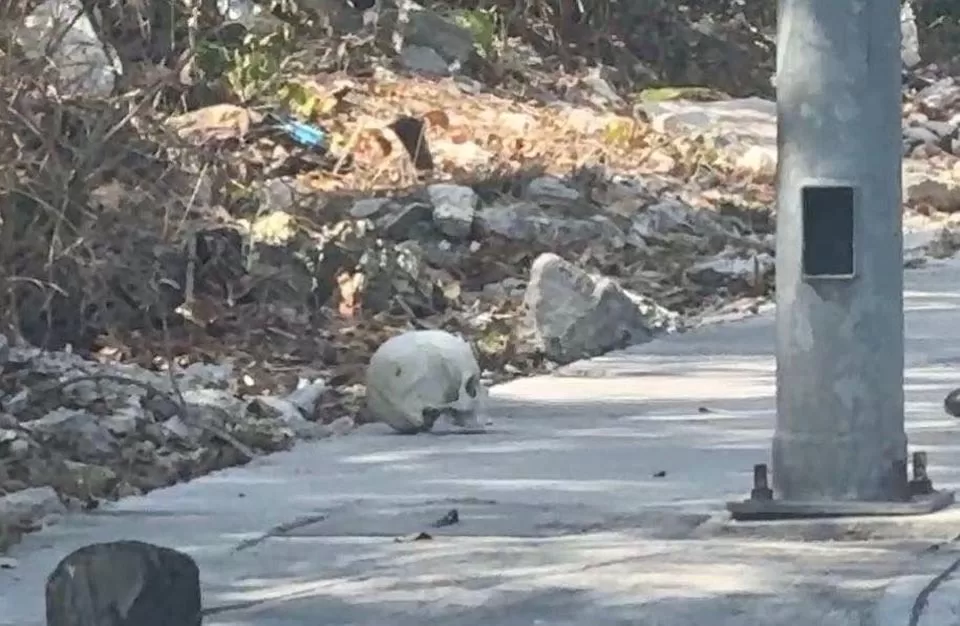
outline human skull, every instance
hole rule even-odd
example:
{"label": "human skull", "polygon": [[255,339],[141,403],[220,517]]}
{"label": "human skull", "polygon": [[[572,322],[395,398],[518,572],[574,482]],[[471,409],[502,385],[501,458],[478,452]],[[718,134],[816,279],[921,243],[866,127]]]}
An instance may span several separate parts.
{"label": "human skull", "polygon": [[439,417],[448,416],[458,426],[465,428],[479,428],[478,415],[486,393],[480,379],[480,369],[470,345],[458,337],[441,330],[416,330],[398,335],[384,342],[371,358],[366,377],[367,408],[376,420],[386,423],[399,432],[408,434],[430,431]]}

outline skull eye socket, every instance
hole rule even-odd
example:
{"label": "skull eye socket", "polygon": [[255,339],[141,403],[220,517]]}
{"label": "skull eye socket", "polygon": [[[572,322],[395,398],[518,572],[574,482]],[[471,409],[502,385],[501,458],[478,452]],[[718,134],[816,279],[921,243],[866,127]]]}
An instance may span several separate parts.
{"label": "skull eye socket", "polygon": [[477,396],[478,390],[478,377],[475,375],[471,375],[468,379],[465,384],[464,388],[469,397],[474,398]]}

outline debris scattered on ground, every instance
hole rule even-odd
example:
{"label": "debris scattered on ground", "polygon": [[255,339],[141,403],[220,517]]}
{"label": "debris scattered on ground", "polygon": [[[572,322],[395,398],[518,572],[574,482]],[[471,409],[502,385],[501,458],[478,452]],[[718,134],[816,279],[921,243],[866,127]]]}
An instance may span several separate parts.
{"label": "debris scattered on ground", "polygon": [[[488,385],[695,325],[703,315],[757,313],[771,298],[775,274],[774,224],[775,116],[770,79],[774,63],[770,33],[744,26],[743,6],[722,20],[669,4],[655,20],[630,4],[589,38],[556,29],[557,43],[548,43],[526,13],[500,40],[482,14],[420,5],[400,29],[399,6],[387,0],[375,30],[347,3],[307,0],[306,11],[329,16],[329,30],[297,23],[307,40],[286,42],[289,23],[251,8],[231,10],[240,36],[184,68],[178,59],[134,60],[115,34],[97,39],[78,6],[67,7],[80,28],[52,56],[64,62],[50,69],[36,53],[6,67],[0,88],[10,105],[0,127],[0,168],[2,217],[0,353],[0,548],[66,511],[172,484],[307,440],[346,435],[370,417],[363,408],[368,362],[384,341],[415,331],[445,331],[469,342],[477,363],[455,368],[461,391],[476,371]],[[960,85],[948,65],[924,65],[922,41],[910,34],[904,92],[905,221],[918,235],[905,256],[908,268],[953,255],[960,246]],[[35,51],[50,33],[37,26],[20,45]],[[48,0],[31,19],[52,13],[56,0]]]}

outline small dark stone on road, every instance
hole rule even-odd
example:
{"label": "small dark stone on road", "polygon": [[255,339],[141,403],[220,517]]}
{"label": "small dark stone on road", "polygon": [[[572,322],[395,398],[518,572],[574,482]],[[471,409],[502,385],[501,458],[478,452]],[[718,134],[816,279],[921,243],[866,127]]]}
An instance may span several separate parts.
{"label": "small dark stone on road", "polygon": [[667,473],[666,471],[662,470],[655,472],[653,475],[654,478],[661,478],[666,477]]}
{"label": "small dark stone on road", "polygon": [[452,509],[432,525],[437,528],[454,525],[459,523],[459,515],[457,509]]}
{"label": "small dark stone on road", "polygon": [[950,392],[946,397],[944,401],[944,407],[946,412],[950,415],[956,417],[960,417],[960,387]]}
{"label": "small dark stone on road", "polygon": [[88,545],[73,552],[62,560],[48,578],[46,588],[46,606],[47,626],[200,626],[202,622],[201,599],[198,567],[192,558],[175,550],[137,541],[119,541]]}

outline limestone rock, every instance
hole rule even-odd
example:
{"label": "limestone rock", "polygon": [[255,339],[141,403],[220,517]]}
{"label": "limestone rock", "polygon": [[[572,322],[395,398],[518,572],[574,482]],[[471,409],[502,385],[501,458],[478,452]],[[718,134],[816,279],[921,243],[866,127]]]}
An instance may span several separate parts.
{"label": "limestone rock", "polygon": [[446,76],[450,74],[450,70],[448,64],[443,57],[432,48],[423,46],[409,45],[411,46],[405,46],[401,52],[400,60],[403,65],[414,72],[430,76]]}
{"label": "limestone rock", "polygon": [[[434,11],[412,0],[382,0],[379,5],[376,27],[384,32],[399,32],[405,44],[432,48],[447,61],[463,63],[474,57],[475,52],[473,35],[467,30]],[[361,31],[364,17],[361,12],[341,0],[303,0],[297,5],[323,16],[336,31]]]}
{"label": "limestone rock", "polygon": [[910,68],[917,66],[921,61],[918,29],[916,23],[915,12],[911,3],[909,1],[902,3],[900,16],[901,26],[901,61],[905,67]]}
{"label": "limestone rock", "polygon": [[116,472],[105,466],[82,463],[66,460],[63,464],[63,469],[55,475],[53,483],[59,493],[65,496],[85,501],[102,494],[112,492],[118,483],[119,479]]}
{"label": "limestone rock", "polygon": [[327,427],[333,435],[340,436],[346,435],[356,428],[356,424],[352,417],[348,415],[344,415],[331,422]]}
{"label": "limestone rock", "polygon": [[913,125],[903,128],[903,137],[913,145],[922,144],[936,144],[940,139],[936,132],[924,125]]}
{"label": "limestone rock", "polygon": [[960,86],[953,77],[947,77],[939,80],[922,89],[917,95],[917,100],[923,109],[931,113],[938,113],[950,108],[960,103]]}
{"label": "limestone rock", "polygon": [[42,520],[47,517],[60,515],[66,512],[64,505],[52,487],[37,487],[25,489],[0,497],[0,527],[5,526],[30,527],[35,526]]}
{"label": "limestone rock", "polygon": [[721,219],[716,213],[698,210],[676,199],[667,198],[643,210],[633,218],[630,234],[634,241],[657,241],[672,233],[685,233],[704,237],[714,235],[739,235],[735,225]]}
{"label": "limestone rock", "polygon": [[306,418],[314,414],[318,402],[328,387],[326,381],[320,378],[311,381],[300,378],[296,389],[287,396],[286,400],[298,408]]}
{"label": "limestone rock", "polygon": [[524,201],[491,206],[478,210],[476,222],[480,235],[496,235],[514,241],[536,243],[549,246],[567,246],[572,244],[599,240],[614,247],[621,247],[626,236],[607,216],[596,215],[587,219],[558,217],[549,214],[533,203]]}
{"label": "limestone rock", "polygon": [[449,20],[432,10],[410,0],[403,0],[402,4],[408,12],[408,21],[403,27],[404,41],[409,45],[415,45],[433,49],[446,60],[462,64],[473,58],[476,53],[474,37],[468,30]]}
{"label": "limestone rock", "polygon": [[112,93],[120,68],[116,58],[116,51],[103,44],[89,18],[84,12],[84,5],[79,0],[47,0],[37,4],[30,14],[26,16],[16,34],[18,42],[29,59],[48,59],[56,69],[58,86],[63,93],[93,97],[106,97]]}
{"label": "limestone rock", "polygon": [[772,176],[776,174],[777,156],[776,146],[764,145],[749,146],[744,152],[735,157],[734,163],[738,169],[754,173],[759,175]]}
{"label": "limestone rock", "polygon": [[470,236],[479,199],[475,191],[469,187],[451,184],[434,184],[427,189],[433,208],[433,220],[441,232],[446,236],[457,239],[464,239]]}
{"label": "limestone rock", "polygon": [[42,442],[48,442],[60,447],[74,451],[83,460],[100,460],[112,457],[119,448],[118,440],[94,413],[81,409],[72,409],[61,407],[50,412],[41,418],[23,423],[23,427],[27,428]]}
{"label": "limestone rock", "polygon": [[688,277],[696,283],[714,288],[725,287],[732,293],[743,293],[751,290],[760,291],[765,277],[772,274],[775,270],[775,260],[772,255],[765,253],[750,255],[739,253],[735,250],[728,250],[714,257],[691,266],[686,272]]}
{"label": "limestone rock", "polygon": [[551,252],[539,256],[533,263],[530,279],[524,298],[530,312],[537,341],[550,359],[562,364],[597,355],[632,344],[648,342],[653,335],[649,321],[633,299],[614,281],[605,277],[593,276]]}
{"label": "limestone rock", "polygon": [[560,180],[552,176],[541,176],[531,180],[526,189],[526,194],[529,199],[546,203],[547,204],[559,202],[573,202],[579,200],[581,196],[580,192],[570,187]]}
{"label": "limestone rock", "polygon": [[949,212],[960,211],[960,180],[955,176],[937,169],[928,167],[919,167],[912,163],[907,163],[904,169],[903,189],[904,199],[913,204],[926,204],[938,211]]}
{"label": "limestone rock", "polygon": [[202,622],[199,571],[193,559],[187,555],[172,549],[136,541],[119,541],[85,546],[75,551],[62,560],[48,578],[46,589],[46,606],[47,626],[200,626]]}
{"label": "limestone rock", "polygon": [[262,417],[281,421],[288,426],[293,433],[298,437],[305,440],[316,440],[324,438],[331,434],[330,429],[322,424],[308,420],[297,405],[287,399],[266,395],[260,395],[252,399],[248,405],[246,410],[249,415]]}

